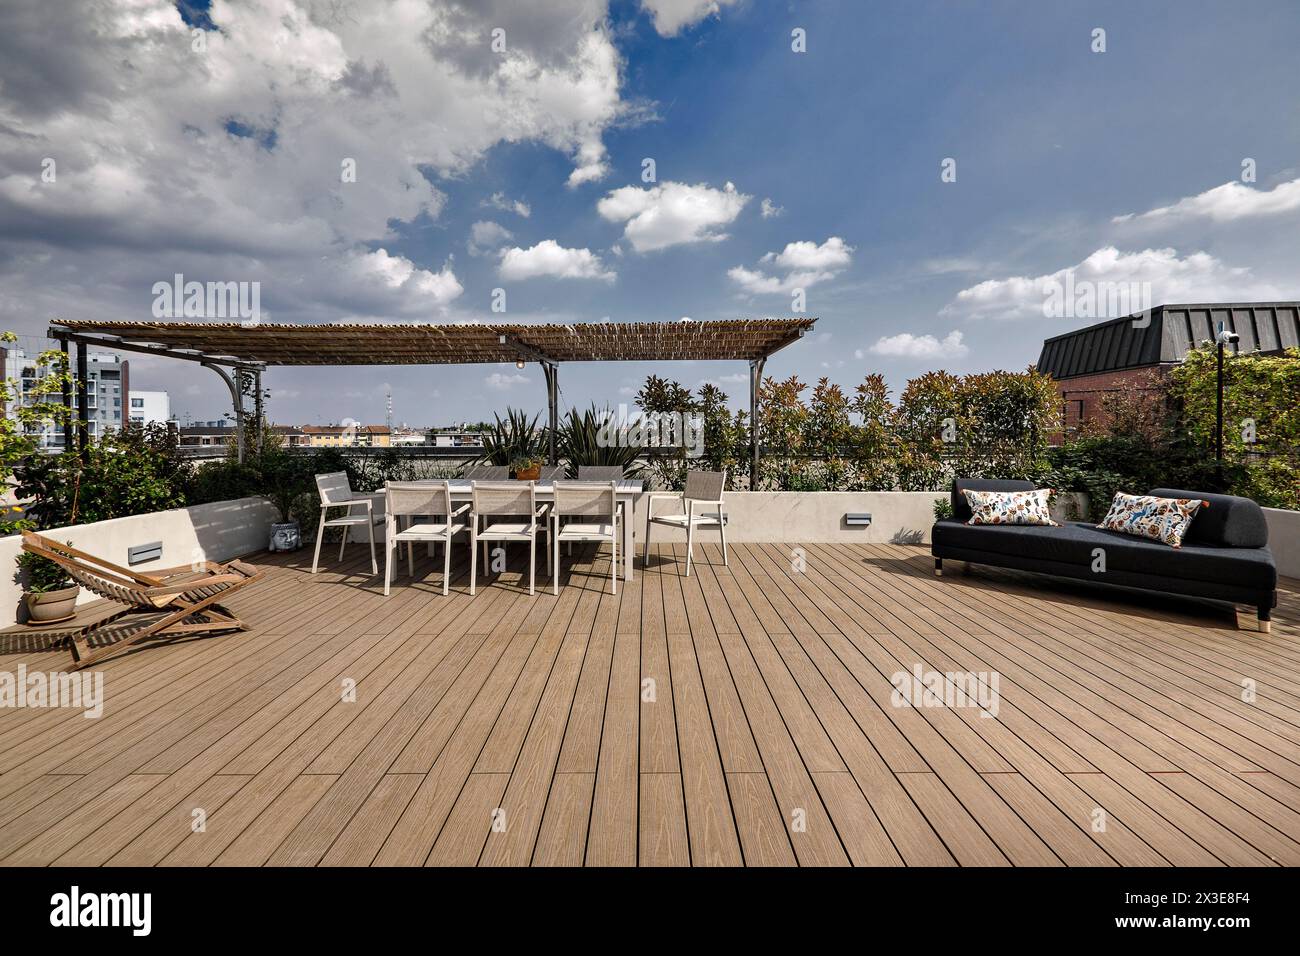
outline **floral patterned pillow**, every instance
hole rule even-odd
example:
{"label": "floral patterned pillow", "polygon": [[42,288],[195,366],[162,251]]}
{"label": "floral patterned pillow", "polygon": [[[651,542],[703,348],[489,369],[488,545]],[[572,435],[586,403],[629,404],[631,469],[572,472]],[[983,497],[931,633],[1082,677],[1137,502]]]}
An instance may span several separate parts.
{"label": "floral patterned pillow", "polygon": [[1194,499],[1174,499],[1116,493],[1108,513],[1097,528],[1145,537],[1160,541],[1174,548],[1180,548],[1186,531],[1199,508],[1209,507],[1209,503]]}
{"label": "floral patterned pillow", "polygon": [[982,491],[962,489],[973,514],[966,524],[975,525],[994,525],[1003,524],[1057,526],[1056,522],[1051,519],[1048,508],[1048,501],[1053,489],[1041,489],[1029,491],[1011,492]]}

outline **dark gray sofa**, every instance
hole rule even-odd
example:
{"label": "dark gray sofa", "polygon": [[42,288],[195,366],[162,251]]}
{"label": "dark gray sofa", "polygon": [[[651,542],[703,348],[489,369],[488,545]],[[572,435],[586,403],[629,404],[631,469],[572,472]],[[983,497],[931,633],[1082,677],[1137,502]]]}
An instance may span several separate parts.
{"label": "dark gray sofa", "polygon": [[[1034,489],[1031,482],[1015,480],[957,479],[951,493],[953,517],[936,521],[931,534],[936,574],[941,575],[945,558],[1147,590],[1245,604],[1256,607],[1261,631],[1269,632],[1272,607],[1276,606],[1277,569],[1267,545],[1268,530],[1262,509],[1249,498],[1157,487],[1146,494],[1172,498],[1199,498],[1211,504],[1197,512],[1179,550],[1157,541],[1100,529],[1088,522],[1065,522],[1060,526],[966,525],[971,513],[962,490],[1021,491]],[[1094,550],[1104,548],[1105,572],[1094,572]]]}

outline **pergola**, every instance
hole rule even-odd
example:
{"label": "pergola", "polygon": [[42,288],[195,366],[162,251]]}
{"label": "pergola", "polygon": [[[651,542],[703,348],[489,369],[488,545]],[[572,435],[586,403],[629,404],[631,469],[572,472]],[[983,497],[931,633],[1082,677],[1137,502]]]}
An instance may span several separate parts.
{"label": "pergola", "polygon": [[[758,390],[767,358],[802,337],[816,323],[816,318],[765,318],[719,321],[642,323],[500,324],[331,324],[309,325],[195,321],[143,322],[92,320],[58,320],[48,330],[66,354],[71,343],[76,346],[79,421],[78,446],[84,449],[87,442],[87,349],[93,347],[152,355],[197,363],[218,373],[229,388],[235,413],[238,456],[244,455],[244,398],[253,395],[257,420],[261,419],[261,372],[274,366],[421,365],[538,362],[547,385],[551,464],[556,463],[555,436],[558,424],[558,371],[560,363],[624,361],[745,361],[749,365],[751,422],[757,421]],[[759,452],[757,429],[751,427],[752,472],[757,475]],[[71,430],[65,430],[65,447],[71,448]],[[72,396],[65,390],[64,405],[71,408]]]}

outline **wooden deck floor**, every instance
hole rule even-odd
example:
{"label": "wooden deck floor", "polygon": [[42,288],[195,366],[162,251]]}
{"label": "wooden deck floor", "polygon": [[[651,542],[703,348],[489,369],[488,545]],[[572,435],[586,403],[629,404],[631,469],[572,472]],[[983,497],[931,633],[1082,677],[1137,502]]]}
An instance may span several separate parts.
{"label": "wooden deck floor", "polygon": [[[0,862],[11,865],[500,865],[1300,865],[1300,582],[1288,581],[1269,637],[1222,608],[1140,598],[986,569],[935,579],[924,548],[804,545],[801,574],[787,545],[733,547],[729,569],[710,545],[691,579],[680,576],[681,548],[661,547],[651,568],[609,596],[606,554],[577,554],[560,595],[527,596],[515,567],[470,598],[460,569],[449,597],[440,595],[440,562],[419,561],[416,584],[403,574],[386,600],[360,549],[311,577],[310,555],[254,556],[271,574],[229,604],[254,627],[247,633],[145,647],[104,663],[106,714],[93,721],[72,710],[0,710]],[[977,708],[895,706],[891,676],[916,667],[935,672],[997,672],[996,717]],[[0,670],[64,668],[67,653],[7,647],[0,654]]]}

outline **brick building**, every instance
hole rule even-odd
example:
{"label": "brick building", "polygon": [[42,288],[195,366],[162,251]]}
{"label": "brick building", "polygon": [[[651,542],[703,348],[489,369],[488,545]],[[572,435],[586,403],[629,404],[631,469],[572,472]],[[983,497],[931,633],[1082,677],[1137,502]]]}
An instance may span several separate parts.
{"label": "brick building", "polygon": [[1214,339],[1220,324],[1240,337],[1233,351],[1240,353],[1257,351],[1276,354],[1287,348],[1300,347],[1300,302],[1232,303],[1157,306],[1147,315],[1138,314],[1110,320],[1045,340],[1037,365],[1038,370],[1054,377],[1063,403],[1067,431],[1102,417],[1101,405],[1106,393],[1149,387],[1183,360],[1194,346]]}

